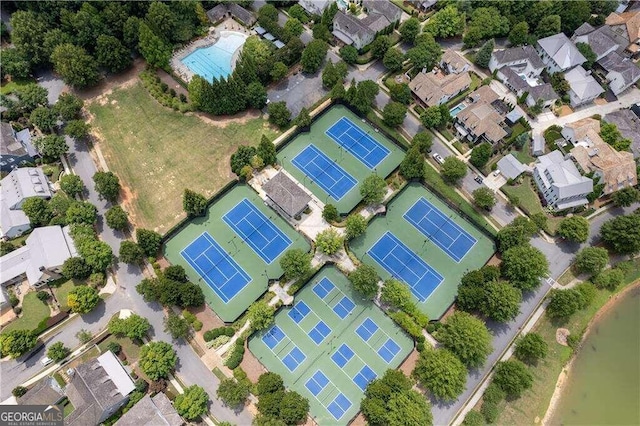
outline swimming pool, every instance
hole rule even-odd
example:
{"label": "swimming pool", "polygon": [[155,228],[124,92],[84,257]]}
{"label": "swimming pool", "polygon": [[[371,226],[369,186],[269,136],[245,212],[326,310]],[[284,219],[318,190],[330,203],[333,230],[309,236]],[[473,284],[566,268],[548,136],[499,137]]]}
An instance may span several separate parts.
{"label": "swimming pool", "polygon": [[222,31],[219,39],[214,44],[207,47],[198,48],[180,60],[186,66],[195,74],[199,75],[210,82],[215,78],[228,77],[232,71],[233,56],[241,47],[246,40],[247,36],[241,33],[229,31]]}
{"label": "swimming pool", "polygon": [[454,107],[455,108],[450,109],[450,113],[451,117],[456,117],[457,114],[461,111],[466,108],[467,105],[463,103],[461,103]]}

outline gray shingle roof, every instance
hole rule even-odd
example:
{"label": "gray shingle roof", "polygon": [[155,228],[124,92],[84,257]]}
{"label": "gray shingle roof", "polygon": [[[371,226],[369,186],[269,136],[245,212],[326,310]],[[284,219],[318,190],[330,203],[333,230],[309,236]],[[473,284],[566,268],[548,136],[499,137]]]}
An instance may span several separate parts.
{"label": "gray shingle roof", "polygon": [[627,58],[624,57],[616,52],[612,52],[607,55],[598,61],[599,65],[608,72],[619,72],[623,78],[625,85],[631,84],[639,79],[640,79],[640,68]]}
{"label": "gray shingle roof", "polygon": [[504,76],[508,85],[517,91],[521,90],[525,91],[529,91],[530,87],[525,80],[524,80],[515,72],[508,66],[504,66],[499,70]]}
{"label": "gray shingle roof", "polygon": [[508,179],[516,179],[518,176],[526,171],[526,167],[511,154],[508,154],[499,160],[497,164],[498,168],[503,176],[504,176]]}
{"label": "gray shingle roof", "polygon": [[500,65],[516,61],[529,61],[533,67],[537,69],[544,68],[544,65],[538,54],[533,47],[528,45],[526,46],[516,47],[502,50],[494,51],[493,55]]}
{"label": "gray shingle roof", "polygon": [[146,395],[116,422],[114,426],[140,426],[144,425],[163,426],[180,426],[185,423],[173,407],[171,403],[164,393],[159,393],[153,397]]}
{"label": "gray shingle roof", "polygon": [[559,99],[559,95],[555,92],[551,84],[547,83],[529,88],[529,93],[535,101],[541,100],[544,101],[549,101]]}
{"label": "gray shingle roof", "polygon": [[363,4],[367,9],[369,13],[374,12],[381,14],[388,18],[391,23],[393,20],[401,15],[401,9],[399,8],[388,0],[364,0]]}
{"label": "gray shingle roof", "polygon": [[597,82],[592,75],[588,73],[583,67],[578,66],[565,74],[565,78],[573,91],[579,99],[589,99],[598,95],[604,92],[604,90]]}
{"label": "gray shingle roof", "polygon": [[275,203],[288,215],[292,217],[298,214],[306,208],[311,199],[309,195],[287,176],[283,173],[279,172],[263,186],[263,189],[271,200]]}
{"label": "gray shingle roof", "polygon": [[247,26],[252,26],[256,22],[256,18],[252,13],[241,6],[235,3],[221,3],[206,12],[207,15],[211,22],[216,22],[223,18],[226,13],[229,12],[242,23]]}
{"label": "gray shingle roof", "polygon": [[0,125],[1,136],[0,145],[0,155],[24,156],[28,154],[25,148],[18,141],[14,133],[13,129],[9,123],[2,122]]}
{"label": "gray shingle roof", "polygon": [[606,123],[614,123],[624,138],[629,138],[632,142],[632,150],[634,153],[635,157],[640,157],[640,118],[634,114],[632,110],[626,109],[616,111],[606,115],[603,118]]}
{"label": "gray shingle roof", "polygon": [[575,43],[583,42],[588,44],[596,55],[597,58],[601,58],[612,50],[617,50],[621,47],[624,48],[624,46],[620,46],[616,39],[616,36],[609,26],[606,25],[582,35],[574,35]]}
{"label": "gray shingle roof", "polygon": [[367,37],[372,37],[376,32],[372,30],[362,22],[362,21],[351,15],[346,14],[342,11],[338,11],[335,16],[334,20],[345,34],[345,35],[350,36],[355,33],[361,39],[367,39]]}
{"label": "gray shingle roof", "polygon": [[18,399],[18,405],[54,405],[64,397],[63,392],[53,378],[47,376],[38,381],[32,388],[27,391],[27,393]]}

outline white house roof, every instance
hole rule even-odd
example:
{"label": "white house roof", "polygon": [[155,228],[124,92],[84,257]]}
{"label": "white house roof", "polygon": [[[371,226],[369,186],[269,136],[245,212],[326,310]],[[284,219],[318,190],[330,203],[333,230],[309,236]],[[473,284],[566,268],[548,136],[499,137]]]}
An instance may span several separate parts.
{"label": "white house roof", "polygon": [[120,393],[125,396],[132,392],[136,387],[131,378],[112,351],[107,351],[96,359],[97,360],[114,384]]}
{"label": "white house roof", "polygon": [[597,82],[592,75],[585,70],[582,66],[578,66],[565,74],[565,78],[572,90],[579,99],[590,99],[599,95],[605,91]]}
{"label": "white house roof", "polygon": [[28,246],[23,246],[1,257],[0,258],[0,269],[2,272],[2,283],[10,281],[26,272],[30,259],[30,252]]}
{"label": "white house roof", "polygon": [[14,210],[10,209],[8,205],[4,201],[0,193],[0,237],[1,237],[9,233],[12,228],[23,228],[30,225],[30,220],[22,210]]}
{"label": "white house roof", "polygon": [[570,39],[564,34],[564,33],[560,33],[538,40],[538,45],[563,69],[567,69],[579,65],[587,61],[586,59],[580,52]]}
{"label": "white house roof", "polygon": [[3,202],[6,202],[8,207],[11,208],[21,203],[25,198],[33,197],[50,198],[52,194],[49,188],[48,181],[41,168],[32,167],[16,168],[8,174],[5,178],[0,181],[0,191],[2,195]]}
{"label": "white house roof", "polygon": [[499,160],[497,164],[498,168],[503,176],[504,176],[508,179],[515,179],[521,174],[525,172],[526,168],[522,163],[511,154],[508,154]]}
{"label": "white house roof", "polygon": [[[574,163],[570,160],[566,160],[560,151],[556,150],[548,154],[538,157],[539,162],[536,166],[540,173],[541,178],[546,181],[547,186],[555,186],[558,190],[558,195],[560,199],[593,192],[593,181],[590,179],[581,175]],[[548,180],[547,173],[551,179]]]}

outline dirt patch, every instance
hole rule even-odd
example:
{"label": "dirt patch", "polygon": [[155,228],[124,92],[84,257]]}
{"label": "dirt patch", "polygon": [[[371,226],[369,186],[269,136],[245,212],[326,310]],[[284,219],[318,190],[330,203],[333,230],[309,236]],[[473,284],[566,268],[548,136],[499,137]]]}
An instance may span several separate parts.
{"label": "dirt patch", "polygon": [[180,83],[175,80],[175,78],[163,70],[156,70],[156,74],[160,79],[163,82],[168,85],[168,87],[174,89],[178,95],[183,94],[188,97],[188,90],[183,87]]}
{"label": "dirt patch", "polygon": [[99,98],[103,96],[107,96],[112,93],[113,89],[120,87],[125,88],[133,85],[137,81],[138,75],[145,67],[145,62],[140,59],[136,59],[131,68],[119,74],[109,76],[101,81],[101,83],[94,87],[84,90],[73,90],[73,93],[82,99],[90,103],[95,100],[102,102]]}
{"label": "dirt patch", "polygon": [[247,374],[248,379],[253,383],[257,383],[258,379],[262,374],[267,372],[267,370],[246,346],[244,356],[240,366]]}
{"label": "dirt patch", "polygon": [[361,411],[356,418],[350,423],[350,426],[366,426],[367,424],[367,422],[362,413]]}
{"label": "dirt patch", "polygon": [[597,105],[605,105],[609,102],[604,98],[597,98],[592,102]]}
{"label": "dirt patch", "polygon": [[400,366],[399,368],[405,375],[410,376],[411,373],[415,367],[416,364],[419,357],[419,353],[415,348]]}
{"label": "dirt patch", "polygon": [[559,110],[559,115],[560,117],[572,114],[573,112],[573,111],[569,106],[565,105],[563,105]]}
{"label": "dirt patch", "polygon": [[127,186],[121,183],[120,202],[123,208],[128,214],[128,218],[133,228],[137,227],[137,218],[136,211],[134,205],[136,197],[132,190]]}
{"label": "dirt patch", "polygon": [[556,342],[561,345],[564,346],[568,346],[568,344],[567,340],[570,334],[569,330],[565,328],[558,328],[556,331]]}
{"label": "dirt patch", "polygon": [[262,114],[259,110],[252,109],[230,116],[214,116],[207,113],[199,112],[194,113],[194,115],[201,119],[203,122],[222,128],[226,128],[228,125],[233,123],[244,124],[250,120],[260,118]]}

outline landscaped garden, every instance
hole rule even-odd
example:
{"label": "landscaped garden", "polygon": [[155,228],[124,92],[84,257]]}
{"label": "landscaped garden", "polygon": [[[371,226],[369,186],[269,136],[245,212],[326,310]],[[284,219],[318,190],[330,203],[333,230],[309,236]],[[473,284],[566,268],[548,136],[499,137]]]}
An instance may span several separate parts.
{"label": "landscaped garden", "polygon": [[12,330],[35,330],[41,322],[50,317],[50,310],[48,305],[37,298],[37,292],[33,291],[25,295],[21,305],[22,309],[22,312],[20,317],[6,326],[3,330],[5,333]]}
{"label": "landscaped garden", "polygon": [[183,216],[182,203],[182,193],[186,187],[210,196],[219,190],[231,177],[227,160],[239,144],[257,144],[263,133],[272,139],[276,133],[263,118],[248,118],[244,121],[217,125],[207,123],[205,119],[192,114],[183,114],[163,107],[147,93],[141,83],[137,82],[131,87],[116,89],[104,99],[96,99],[88,107],[93,117],[92,124],[100,141],[99,145],[111,170],[119,176],[125,188],[125,201],[135,225],[164,232]]}

